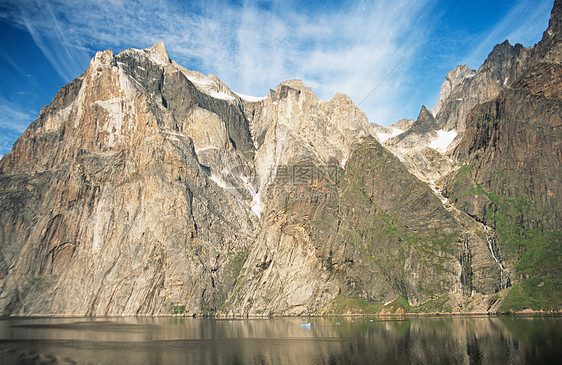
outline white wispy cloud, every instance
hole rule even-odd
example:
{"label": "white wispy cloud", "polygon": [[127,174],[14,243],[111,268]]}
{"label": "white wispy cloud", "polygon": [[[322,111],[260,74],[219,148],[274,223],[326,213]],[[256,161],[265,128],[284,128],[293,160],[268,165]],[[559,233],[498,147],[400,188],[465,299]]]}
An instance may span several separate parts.
{"label": "white wispy cloud", "polygon": [[[49,61],[65,81],[72,80],[86,69],[90,58],[95,51],[111,48],[115,51],[130,47],[144,48],[163,40],[172,58],[187,68],[217,75],[234,90],[249,95],[263,96],[281,81],[292,78],[302,78],[321,98],[329,99],[338,91],[345,92],[358,104],[406,55],[411,56],[360,105],[371,121],[388,124],[402,117],[414,117],[423,102],[431,103],[439,92],[439,82],[428,83],[421,75],[435,72],[435,65],[429,64],[427,52],[438,52],[434,45],[428,47],[436,33],[440,6],[439,0],[389,0],[329,2],[327,6],[306,7],[306,3],[295,0],[249,0],[236,2],[221,0],[193,1],[163,0],[3,0],[4,4],[0,9],[0,17],[28,31]],[[467,43],[468,51],[464,58],[456,52],[441,76],[461,62],[477,68],[496,44],[506,39],[531,45],[546,26],[553,0],[518,0],[506,15],[487,33]],[[459,43],[459,40],[444,38],[445,43]]]}
{"label": "white wispy cloud", "polygon": [[[332,8],[298,12],[295,2],[277,1],[247,1],[237,5],[223,1],[192,2],[184,4],[171,0],[110,0],[5,0],[9,4],[7,17],[20,27],[27,30],[53,66],[65,81],[70,81],[84,71],[93,52],[105,48],[121,49],[131,47],[147,47],[158,41],[163,40],[171,57],[186,67],[216,74],[235,90],[245,94],[264,95],[279,82],[289,78],[303,78],[322,98],[329,99],[338,91],[345,92],[358,102],[406,55],[424,44],[428,12],[434,4],[435,0],[387,0],[348,2]],[[408,61],[401,70],[390,77],[361,105],[372,121],[382,122],[397,119],[396,101],[400,99],[401,88],[407,75]]]}
{"label": "white wispy cloud", "polygon": [[31,122],[37,118],[37,112],[33,112],[26,110],[21,109],[21,107],[17,104],[0,97],[0,130],[8,130],[20,134],[26,129]]}
{"label": "white wispy cloud", "polygon": [[9,101],[4,98],[0,97],[0,155],[7,153],[10,151],[14,142],[25,130],[33,120],[37,119],[37,112],[23,109],[17,104]]}

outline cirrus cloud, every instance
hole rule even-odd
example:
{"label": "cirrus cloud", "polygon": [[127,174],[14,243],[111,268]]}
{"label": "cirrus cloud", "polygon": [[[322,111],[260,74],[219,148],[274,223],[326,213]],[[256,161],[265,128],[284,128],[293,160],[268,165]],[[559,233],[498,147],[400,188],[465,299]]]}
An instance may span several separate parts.
{"label": "cirrus cloud", "polygon": [[[440,47],[434,40],[447,35],[436,36],[438,23],[444,19],[441,0],[390,0],[323,2],[319,3],[290,0],[223,1],[135,0],[3,0],[0,10],[0,17],[27,31],[63,80],[69,82],[85,70],[94,51],[110,48],[116,51],[131,47],[143,48],[163,40],[171,58],[188,68],[217,75],[235,91],[250,95],[266,95],[269,89],[286,79],[301,78],[322,98],[329,99],[338,91],[346,93],[357,103],[369,96],[360,106],[372,122],[388,124],[404,117],[415,118],[422,103],[433,107],[446,72],[462,60],[472,64],[487,54],[495,44],[511,36],[513,42],[521,41],[518,37],[529,38],[529,28],[536,32],[538,18],[544,18],[552,4],[552,0],[521,0],[514,2],[512,10],[485,36],[470,40],[446,39],[447,43],[463,44],[466,54],[456,54],[437,68],[431,63]],[[436,73],[442,74],[443,79],[433,80]],[[525,13],[532,15],[520,21]]]}

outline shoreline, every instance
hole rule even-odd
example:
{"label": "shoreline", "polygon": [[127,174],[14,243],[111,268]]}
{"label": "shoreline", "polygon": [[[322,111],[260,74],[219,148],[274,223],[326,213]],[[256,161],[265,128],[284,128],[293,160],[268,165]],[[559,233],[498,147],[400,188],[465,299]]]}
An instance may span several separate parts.
{"label": "shoreline", "polygon": [[150,315],[115,315],[101,316],[65,314],[41,314],[0,316],[0,320],[21,319],[25,319],[58,318],[62,319],[67,318],[95,319],[110,318],[118,319],[119,318],[185,318],[204,319],[227,320],[264,319],[291,318],[374,318],[382,319],[389,318],[433,318],[492,317],[512,317],[516,316],[523,317],[562,317],[562,311],[544,311],[525,310],[516,312],[499,312],[495,313],[483,312],[459,313],[416,313],[382,314],[325,314],[291,315],[256,316],[250,315],[243,316],[207,315],[168,314]]}

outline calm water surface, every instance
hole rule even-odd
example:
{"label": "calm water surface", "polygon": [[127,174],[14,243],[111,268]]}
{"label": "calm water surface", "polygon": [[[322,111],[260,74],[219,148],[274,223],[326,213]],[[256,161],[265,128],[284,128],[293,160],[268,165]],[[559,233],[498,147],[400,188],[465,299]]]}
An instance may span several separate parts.
{"label": "calm water surface", "polygon": [[[62,319],[44,318],[6,319],[0,320],[0,364],[50,363],[135,364],[562,364],[562,317],[520,317],[390,318],[287,318],[242,320],[177,318],[66,318]],[[310,329],[299,327],[310,322]]]}

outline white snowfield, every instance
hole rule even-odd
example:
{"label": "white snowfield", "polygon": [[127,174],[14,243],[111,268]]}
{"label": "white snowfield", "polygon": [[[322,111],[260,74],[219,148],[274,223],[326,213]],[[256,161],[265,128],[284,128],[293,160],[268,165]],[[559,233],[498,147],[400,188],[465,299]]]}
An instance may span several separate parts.
{"label": "white snowfield", "polygon": [[404,132],[403,130],[396,128],[392,128],[391,132],[389,133],[376,133],[377,138],[379,139],[381,143],[384,143],[389,139],[399,135]]}
{"label": "white snowfield", "polygon": [[443,153],[447,151],[447,148],[457,136],[456,130],[445,131],[442,129],[437,131],[438,137],[429,144],[429,147],[439,151]]}
{"label": "white snowfield", "polygon": [[247,95],[236,92],[235,92],[239,97],[249,102],[258,102],[267,99],[267,96],[260,97],[252,96]]}
{"label": "white snowfield", "polygon": [[208,94],[213,97],[217,99],[220,99],[229,101],[234,100],[234,97],[228,94],[221,91],[208,91]]}

